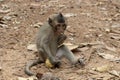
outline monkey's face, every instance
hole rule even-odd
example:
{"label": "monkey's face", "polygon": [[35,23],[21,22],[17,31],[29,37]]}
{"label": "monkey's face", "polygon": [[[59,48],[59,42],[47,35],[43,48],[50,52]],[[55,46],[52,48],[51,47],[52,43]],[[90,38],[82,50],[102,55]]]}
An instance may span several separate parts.
{"label": "monkey's face", "polygon": [[50,18],[49,19],[48,21],[49,23],[53,28],[55,32],[55,33],[60,34],[64,33],[64,32],[66,29],[67,25],[67,21],[65,17],[60,13],[56,15],[55,15]]}
{"label": "monkey's face", "polygon": [[64,23],[59,23],[55,25],[55,29],[58,34],[63,34],[66,29],[67,25]]}

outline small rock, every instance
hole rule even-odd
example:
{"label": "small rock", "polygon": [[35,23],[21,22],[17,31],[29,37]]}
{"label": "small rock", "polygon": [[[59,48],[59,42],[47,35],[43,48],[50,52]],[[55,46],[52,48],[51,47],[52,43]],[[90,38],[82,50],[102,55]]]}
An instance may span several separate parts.
{"label": "small rock", "polygon": [[108,27],[107,29],[106,27],[105,32],[110,33],[111,31]]}
{"label": "small rock", "polygon": [[2,67],[0,65],[0,71],[2,71]]}
{"label": "small rock", "polygon": [[67,28],[70,28],[72,26],[67,26]]}
{"label": "small rock", "polygon": [[36,44],[29,44],[27,47],[28,50],[37,52]]}
{"label": "small rock", "polygon": [[73,41],[75,39],[71,37],[72,38],[69,37],[69,40]]}
{"label": "small rock", "polygon": [[18,29],[18,27],[14,27],[14,29]]}
{"label": "small rock", "polygon": [[7,20],[10,21],[12,17],[7,15],[3,17],[3,20]]}
{"label": "small rock", "polygon": [[15,20],[15,22],[13,23],[20,24],[20,22]]}

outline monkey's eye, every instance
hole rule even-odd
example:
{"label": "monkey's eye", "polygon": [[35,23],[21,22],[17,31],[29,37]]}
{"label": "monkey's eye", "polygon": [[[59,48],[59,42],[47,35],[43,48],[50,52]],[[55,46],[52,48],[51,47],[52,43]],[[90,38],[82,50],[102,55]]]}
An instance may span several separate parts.
{"label": "monkey's eye", "polygon": [[62,25],[58,24],[57,23],[56,27],[60,27]]}

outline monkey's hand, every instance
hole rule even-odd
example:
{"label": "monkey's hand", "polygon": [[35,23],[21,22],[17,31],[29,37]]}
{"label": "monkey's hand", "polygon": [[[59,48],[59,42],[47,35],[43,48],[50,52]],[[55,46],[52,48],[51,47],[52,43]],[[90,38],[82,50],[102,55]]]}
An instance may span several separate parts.
{"label": "monkey's hand", "polygon": [[45,63],[46,67],[51,68],[59,68],[61,64],[60,60],[57,60],[51,61],[48,59],[46,59]]}
{"label": "monkey's hand", "polygon": [[60,34],[57,41],[58,45],[60,45],[66,40],[67,36],[65,34],[61,34],[61,36]]}
{"label": "monkey's hand", "polygon": [[62,62],[58,61],[54,64],[54,68],[59,68],[61,64],[61,63]]}
{"label": "monkey's hand", "polygon": [[53,58],[53,62],[52,60],[51,63],[53,66],[53,68],[59,68],[61,64],[60,60],[56,58]]}

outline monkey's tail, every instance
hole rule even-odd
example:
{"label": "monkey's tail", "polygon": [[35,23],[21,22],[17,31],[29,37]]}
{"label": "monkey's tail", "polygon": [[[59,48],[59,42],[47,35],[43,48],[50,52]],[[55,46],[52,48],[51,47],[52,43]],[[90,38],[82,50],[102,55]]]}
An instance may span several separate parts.
{"label": "monkey's tail", "polygon": [[31,70],[30,72],[30,69],[31,67],[36,65],[40,63],[44,63],[44,62],[38,59],[39,60],[34,60],[29,62],[26,64],[24,72],[28,75],[30,76],[35,75]]}

